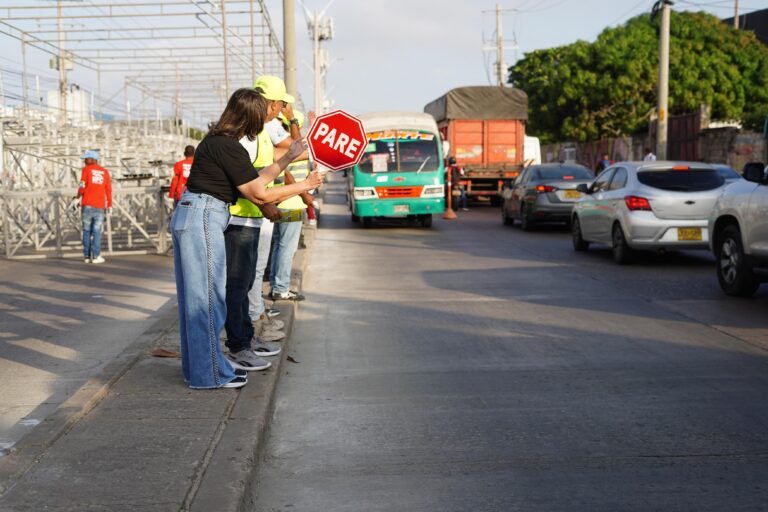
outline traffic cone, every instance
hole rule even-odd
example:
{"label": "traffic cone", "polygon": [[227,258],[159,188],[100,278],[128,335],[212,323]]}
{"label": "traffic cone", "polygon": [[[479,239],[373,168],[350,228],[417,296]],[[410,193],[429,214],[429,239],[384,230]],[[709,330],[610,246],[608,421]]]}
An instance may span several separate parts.
{"label": "traffic cone", "polygon": [[451,205],[452,201],[452,190],[451,175],[449,170],[448,174],[448,178],[447,182],[448,190],[445,213],[444,211],[443,219],[448,220],[457,220],[457,215],[453,210]]}

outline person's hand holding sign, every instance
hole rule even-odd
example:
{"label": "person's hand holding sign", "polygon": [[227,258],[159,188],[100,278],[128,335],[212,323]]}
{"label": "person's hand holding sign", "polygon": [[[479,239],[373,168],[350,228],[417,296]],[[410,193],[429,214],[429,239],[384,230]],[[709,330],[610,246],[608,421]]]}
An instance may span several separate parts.
{"label": "person's hand holding sign", "polygon": [[309,173],[307,179],[302,183],[305,183],[307,187],[307,191],[309,191],[318,188],[322,183],[324,176],[317,171],[313,171]]}
{"label": "person's hand holding sign", "polygon": [[281,215],[277,207],[272,203],[267,203],[259,206],[259,207],[264,216],[268,219],[274,222],[279,219]]}

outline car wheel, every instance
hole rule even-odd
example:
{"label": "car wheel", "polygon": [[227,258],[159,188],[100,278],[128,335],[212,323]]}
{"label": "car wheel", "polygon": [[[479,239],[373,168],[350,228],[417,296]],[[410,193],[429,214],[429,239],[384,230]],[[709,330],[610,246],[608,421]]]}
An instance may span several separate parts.
{"label": "car wheel", "polygon": [[583,238],[578,217],[574,217],[571,226],[572,238],[573,246],[574,250],[580,252],[588,250],[589,243]]}
{"label": "car wheel", "polygon": [[502,204],[501,210],[502,224],[506,226],[510,226],[514,224],[514,219],[510,218],[505,207],[504,208],[504,204]]}
{"label": "car wheel", "polygon": [[612,252],[614,261],[619,264],[625,264],[630,263],[633,258],[633,251],[626,242],[626,238],[620,225],[618,222],[614,224],[612,235]]}
{"label": "car wheel", "polygon": [[740,232],[737,226],[731,225],[725,228],[720,236],[716,254],[717,258],[717,273],[719,284],[725,293],[732,296],[752,296],[758,288],[761,283],[754,274],[744,252]]}
{"label": "car wheel", "polygon": [[523,231],[531,231],[533,228],[534,222],[531,217],[530,208],[523,204],[521,208],[520,217],[520,226]]}

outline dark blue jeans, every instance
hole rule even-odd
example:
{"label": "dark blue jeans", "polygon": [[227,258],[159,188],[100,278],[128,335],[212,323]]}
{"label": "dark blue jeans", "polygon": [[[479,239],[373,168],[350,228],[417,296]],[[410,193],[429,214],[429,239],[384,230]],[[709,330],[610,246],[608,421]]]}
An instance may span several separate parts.
{"label": "dark blue jeans", "polygon": [[255,332],[249,314],[249,306],[248,293],[254,282],[256,267],[260,229],[236,225],[229,225],[224,233],[225,242],[227,274],[226,281],[226,300],[227,312],[225,324],[225,329],[227,337],[225,344],[231,353],[237,352],[251,348],[251,340]]}

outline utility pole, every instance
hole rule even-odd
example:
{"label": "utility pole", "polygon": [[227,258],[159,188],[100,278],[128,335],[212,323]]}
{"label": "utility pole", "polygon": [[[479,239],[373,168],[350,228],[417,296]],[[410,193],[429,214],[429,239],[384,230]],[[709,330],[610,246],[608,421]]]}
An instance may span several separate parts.
{"label": "utility pole", "polygon": [[739,0],[735,0],[734,11],[734,28],[739,29]]}
{"label": "utility pole", "polygon": [[23,99],[24,110],[28,109],[28,93],[27,72],[26,49],[27,44],[26,41],[26,33],[22,31],[21,38],[22,62],[22,77]]}
{"label": "utility pole", "polygon": [[64,37],[61,0],[58,0],[57,5],[57,23],[58,31],[59,53],[58,61],[59,79],[60,105],[60,111],[63,125],[67,123],[67,89],[66,66],[66,57],[64,47]]}
{"label": "utility pole", "polygon": [[673,3],[669,0],[660,0],[662,12],[661,23],[659,57],[659,75],[658,98],[658,119],[656,155],[659,160],[667,160],[668,105],[669,54],[670,14],[670,7]]}
{"label": "utility pole", "polygon": [[506,73],[504,59],[504,43],[502,31],[502,11],[501,4],[496,3],[496,45],[497,59],[496,63],[497,67],[497,85],[502,88],[505,84]]}
{"label": "utility pole", "polygon": [[[497,3],[494,11],[481,11],[484,13],[495,12],[495,40],[490,39],[486,40],[483,33],[483,51],[494,51],[496,54],[496,60],[494,64],[494,72],[497,76],[496,85],[502,87],[506,85],[507,71],[504,55],[504,51],[508,49],[517,50],[517,44],[514,35],[509,45],[505,45],[503,33],[503,16],[505,12],[502,8],[501,4]],[[506,11],[507,12],[516,12],[516,10]],[[488,80],[492,81],[489,75]]]}
{"label": "utility pole", "polygon": [[250,0],[250,6],[249,10],[250,14],[250,46],[251,68],[251,84],[253,85],[256,80],[256,69],[255,46],[255,41],[254,18],[254,11],[253,0]]}
{"label": "utility pole", "polygon": [[283,0],[283,21],[284,49],[285,53],[284,64],[284,75],[286,87],[289,94],[297,97],[297,85],[296,74],[297,70],[296,61],[296,46],[295,23],[295,7],[294,0]]}
{"label": "utility pole", "polygon": [[330,41],[333,37],[333,26],[332,19],[325,16],[325,12],[335,0],[331,0],[322,11],[312,14],[305,10],[308,26],[313,43],[314,77],[314,108],[317,115],[321,114],[323,110],[323,93],[322,89],[323,79],[327,69],[327,58],[325,53],[321,50],[320,43],[323,41]]}
{"label": "utility pole", "polygon": [[[227,34],[226,18],[225,9],[225,0],[221,0],[221,14],[222,34],[222,39],[224,62],[224,72],[225,84],[226,90],[224,95],[227,99],[230,89],[228,57]],[[226,98],[225,101],[226,104]]]}

